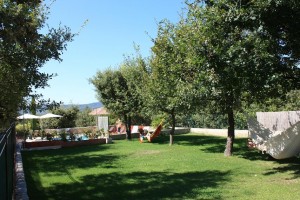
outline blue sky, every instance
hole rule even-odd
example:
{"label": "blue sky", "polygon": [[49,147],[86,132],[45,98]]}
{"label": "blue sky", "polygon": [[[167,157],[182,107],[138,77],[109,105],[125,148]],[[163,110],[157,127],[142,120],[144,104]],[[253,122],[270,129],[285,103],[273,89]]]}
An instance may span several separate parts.
{"label": "blue sky", "polygon": [[[70,27],[73,33],[80,31],[79,35],[75,37],[74,41],[68,44],[67,51],[63,52],[62,62],[52,61],[49,62],[40,70],[48,73],[57,73],[58,76],[49,81],[50,87],[39,91],[47,99],[64,102],[64,104],[83,104],[97,102],[96,93],[93,86],[89,83],[88,79],[93,77],[98,71],[102,71],[110,67],[115,67],[123,61],[124,55],[129,55],[134,53],[133,43],[139,45],[143,56],[145,57],[150,55],[150,49],[152,45],[151,38],[155,38],[157,31],[157,23],[163,19],[167,19],[173,22],[178,22],[180,13],[185,6],[184,0],[74,0],[57,0],[50,6],[50,11],[49,18],[47,22],[51,27],[56,27],[60,24]],[[87,19],[89,21],[82,30],[81,27]],[[49,5],[50,0],[44,1]]]}

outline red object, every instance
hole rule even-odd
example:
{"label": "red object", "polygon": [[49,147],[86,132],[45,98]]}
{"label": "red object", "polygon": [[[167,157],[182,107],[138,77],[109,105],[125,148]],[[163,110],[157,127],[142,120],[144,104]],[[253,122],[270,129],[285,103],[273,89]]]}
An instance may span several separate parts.
{"label": "red object", "polygon": [[160,124],[156,129],[150,136],[151,137],[147,137],[148,141],[150,142],[161,133],[162,127],[162,123],[160,123]]}

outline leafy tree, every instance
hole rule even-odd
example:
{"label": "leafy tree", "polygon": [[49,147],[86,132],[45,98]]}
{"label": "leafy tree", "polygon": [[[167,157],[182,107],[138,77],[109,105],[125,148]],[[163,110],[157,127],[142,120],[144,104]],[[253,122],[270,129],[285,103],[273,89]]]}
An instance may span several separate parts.
{"label": "leafy tree", "polygon": [[89,114],[91,111],[91,109],[87,107],[81,111],[78,112],[77,117],[75,122],[76,126],[76,127],[80,127],[95,126],[96,124],[95,116],[89,115]]}
{"label": "leafy tree", "polygon": [[[238,1],[224,0],[212,1],[197,1],[189,5],[189,10],[186,24],[189,28],[190,43],[189,61],[201,71],[206,71],[209,78],[209,87],[205,87],[207,91],[202,99],[209,98],[214,109],[218,109],[223,113],[227,113],[228,127],[228,134],[226,148],[224,152],[225,156],[230,156],[232,152],[234,137],[234,130],[235,126],[234,113],[242,108],[242,102],[252,103],[262,101],[272,96],[284,95],[287,90],[297,85],[296,75],[299,71],[296,65],[299,61],[295,45],[291,45],[291,40],[298,44],[298,31],[292,31],[295,29],[286,29],[283,22],[278,25],[266,21],[275,21],[272,16],[276,16],[283,12],[286,17],[295,18],[299,13],[299,3],[295,1],[288,3],[283,3],[283,1],[254,1],[242,0]],[[277,9],[283,6],[290,9]],[[266,18],[266,13],[269,13],[268,20]],[[279,31],[283,29],[283,33]],[[287,10],[291,12],[286,13]]]}
{"label": "leafy tree", "polygon": [[62,53],[66,48],[66,43],[72,41],[74,34],[71,34],[70,29],[66,27],[60,27],[56,29],[52,28],[47,29],[46,22],[49,9],[38,0],[21,1],[19,0],[1,0],[0,3],[0,94],[0,122],[5,123],[16,116],[18,109],[21,105],[24,97],[31,95],[34,89],[47,87],[47,81],[53,77],[53,74],[40,73],[40,69],[48,60],[53,59],[61,61],[60,57]]}
{"label": "leafy tree", "polygon": [[55,114],[61,115],[64,117],[58,118],[57,117],[58,123],[58,127],[63,128],[69,128],[76,127],[76,120],[79,112],[79,108],[76,106],[71,106],[70,108],[66,109],[61,109],[63,108],[53,110],[54,115]]}
{"label": "leafy tree", "polygon": [[131,139],[131,129],[132,119],[141,116],[142,100],[139,91],[140,91],[139,86],[142,82],[140,82],[144,72],[145,68],[145,63],[141,57],[131,58],[130,57],[125,59],[118,70],[107,69],[103,72],[99,71],[96,76],[91,79],[91,83],[95,86],[99,101],[101,101],[109,111],[114,113],[114,115],[120,116],[123,122],[125,122],[127,135],[127,139]]}
{"label": "leafy tree", "polygon": [[291,90],[282,98],[276,97],[278,98],[271,98],[267,99],[264,103],[252,103],[250,107],[248,112],[252,112],[253,114],[251,115],[255,115],[255,112],[262,111],[267,112],[286,111],[295,111],[300,110],[300,90]]}
{"label": "leafy tree", "polygon": [[135,46],[136,54],[135,56],[129,56],[125,57],[123,62],[120,67],[120,71],[122,75],[125,79],[128,87],[128,91],[130,91],[132,100],[129,100],[127,106],[128,106],[134,109],[131,115],[132,124],[150,124],[150,120],[149,113],[146,112],[145,105],[143,98],[143,94],[145,90],[146,79],[148,78],[148,70],[147,61],[140,55],[139,51],[139,47]]}
{"label": "leafy tree", "polygon": [[293,90],[288,93],[287,92],[286,99],[287,99],[284,104],[284,110],[293,110],[295,111],[300,110],[300,90]]}
{"label": "leafy tree", "polygon": [[[32,96],[30,108],[31,113],[34,115],[36,115],[36,103],[35,98],[36,97]],[[32,118],[31,123],[32,130],[36,130],[37,128],[37,119],[33,119]]]}
{"label": "leafy tree", "polygon": [[177,26],[165,20],[159,24],[157,38],[154,39],[154,45],[151,50],[153,54],[150,60],[150,75],[145,88],[146,92],[144,96],[146,96],[145,100],[148,108],[153,112],[158,114],[161,112],[168,114],[170,118],[171,129],[170,134],[170,145],[172,145],[176,122],[176,115],[187,112],[192,107],[192,103],[195,95],[201,91],[200,87],[194,83],[200,73],[190,66],[186,60],[186,54],[188,50],[187,45],[184,44],[187,42],[187,37],[185,37],[185,27],[179,23]]}
{"label": "leafy tree", "polygon": [[79,108],[76,106],[71,106],[71,107],[66,109],[64,108],[57,108],[49,111],[54,114],[60,115],[63,117],[59,118],[48,118],[40,120],[41,124],[41,126],[43,129],[48,128],[71,128],[76,127],[76,122],[77,116],[79,112]]}
{"label": "leafy tree", "polygon": [[[128,114],[130,110],[127,109],[126,103],[126,99],[125,95],[128,88],[125,80],[120,71],[109,69],[106,70],[102,72],[100,71],[90,80],[96,89],[98,100],[102,102],[102,103],[110,112],[114,112],[115,114],[123,117],[123,120],[127,121],[128,117]],[[127,134],[127,138],[131,140],[131,133]]]}

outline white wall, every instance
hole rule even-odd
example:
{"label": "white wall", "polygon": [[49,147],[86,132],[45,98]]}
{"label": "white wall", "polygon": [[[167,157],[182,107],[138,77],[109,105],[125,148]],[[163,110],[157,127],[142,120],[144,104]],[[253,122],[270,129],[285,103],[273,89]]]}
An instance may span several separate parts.
{"label": "white wall", "polygon": [[[219,136],[227,137],[227,131],[229,130],[225,129],[215,129],[199,128],[191,128],[190,131],[192,133],[197,133],[206,135]],[[235,130],[235,137],[246,137],[247,139],[248,135],[248,130]]]}

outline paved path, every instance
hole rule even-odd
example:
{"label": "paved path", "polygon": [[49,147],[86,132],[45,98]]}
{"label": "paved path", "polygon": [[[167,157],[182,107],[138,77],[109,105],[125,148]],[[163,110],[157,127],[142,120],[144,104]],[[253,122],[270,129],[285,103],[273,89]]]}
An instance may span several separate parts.
{"label": "paved path", "polygon": [[21,157],[22,140],[17,140],[16,149],[16,185],[15,190],[16,196],[16,200],[29,200],[29,198],[27,192],[27,187],[26,183],[25,178],[23,167],[22,156]]}

